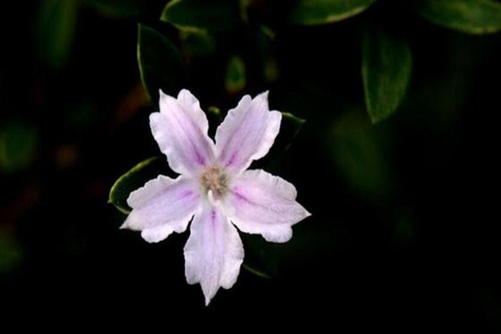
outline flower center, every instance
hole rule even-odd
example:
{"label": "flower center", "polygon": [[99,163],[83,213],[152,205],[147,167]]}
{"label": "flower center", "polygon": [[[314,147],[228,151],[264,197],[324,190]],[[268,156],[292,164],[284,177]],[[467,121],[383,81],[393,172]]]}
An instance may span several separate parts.
{"label": "flower center", "polygon": [[213,196],[217,199],[223,197],[226,193],[228,189],[228,178],[226,174],[218,167],[209,167],[201,174],[200,181],[203,188],[205,192],[211,191]]}

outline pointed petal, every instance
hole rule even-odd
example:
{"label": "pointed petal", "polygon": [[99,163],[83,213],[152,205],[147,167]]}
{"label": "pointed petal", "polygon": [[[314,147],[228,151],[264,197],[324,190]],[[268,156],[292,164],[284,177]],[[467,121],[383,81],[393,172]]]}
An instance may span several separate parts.
{"label": "pointed petal", "polygon": [[252,99],[247,95],[242,98],[236,108],[230,110],[223,122],[218,128],[216,132],[216,154],[223,167],[239,171],[245,170],[253,161],[261,158],[267,154],[275,139],[279,131],[281,119],[281,113],[277,111],[270,111],[268,105],[268,93],[265,92]]}
{"label": "pointed petal", "polygon": [[295,201],[297,193],[293,185],[279,177],[270,174],[261,170],[250,170],[242,173],[240,177],[236,179],[232,185],[230,192],[225,200],[224,211],[232,222],[243,232],[255,234],[261,234],[267,241],[280,242],[287,242],[292,236],[292,225],[302,220],[310,215],[300,204]]}
{"label": "pointed petal", "polygon": [[190,230],[190,236],[184,248],[185,264],[185,273],[188,284],[200,283],[205,299],[207,306],[220,287],[227,289],[231,288],[237,279],[244,256],[243,245],[236,229],[220,211],[220,210],[208,203],[200,213],[195,215]]}
{"label": "pointed petal", "polygon": [[179,94],[177,99],[167,95],[160,91],[160,112],[150,114],[150,126],[154,137],[159,145],[160,149],[167,157],[170,167],[175,171],[181,174],[193,175],[202,168],[214,160],[214,144],[207,134],[208,128],[208,122],[205,114],[201,109],[198,100],[187,90],[182,90]]}
{"label": "pointed petal", "polygon": [[184,231],[199,205],[200,199],[200,194],[195,183],[191,180],[179,176],[176,180],[161,175],[154,179],[149,181],[141,188],[131,193],[127,201],[128,205],[133,209],[127,218],[122,228],[127,228],[142,231],[141,235],[147,242],[157,242],[164,239],[173,232],[180,233]]}

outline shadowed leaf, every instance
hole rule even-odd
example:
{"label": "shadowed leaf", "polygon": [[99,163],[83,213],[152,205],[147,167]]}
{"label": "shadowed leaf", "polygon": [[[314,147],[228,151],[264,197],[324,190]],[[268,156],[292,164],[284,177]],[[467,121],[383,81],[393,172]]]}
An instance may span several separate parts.
{"label": "shadowed leaf", "polygon": [[335,165],[342,175],[343,179],[359,194],[366,199],[373,201],[384,201],[390,193],[394,184],[394,172],[391,164],[388,163],[389,159],[387,148],[388,137],[384,127],[378,126],[372,126],[368,120],[362,113],[350,111],[339,118],[333,125],[330,139],[332,144],[330,146]]}
{"label": "shadowed leaf", "polygon": [[494,1],[484,0],[422,0],[418,2],[418,11],[423,17],[436,24],[466,33],[475,34],[482,34],[493,33],[501,31],[501,4]]}
{"label": "shadowed leaf", "polygon": [[337,0],[300,0],[295,3],[291,13],[290,19],[293,23],[305,25],[314,25],[332,23],[346,19],[360,13],[377,0],[345,0],[341,1]]}
{"label": "shadowed leaf", "polygon": [[410,48],[406,40],[400,37],[391,36],[385,31],[379,28],[372,27],[367,30],[363,40],[362,55],[362,75],[364,87],[366,107],[373,123],[376,123],[386,118],[395,112],[400,105],[405,95],[409,83],[412,70],[412,60]]}
{"label": "shadowed leaf", "polygon": [[59,69],[65,65],[69,57],[75,31],[78,6],[78,0],[47,0],[41,2],[40,14],[37,28],[37,40],[39,53],[43,60],[47,62],[52,68]]}
{"label": "shadowed leaf", "polygon": [[130,213],[131,209],[127,204],[127,199],[131,192],[143,186],[148,181],[155,178],[160,174],[165,174],[168,169],[165,160],[160,157],[152,157],[138,164],[124,174],[115,182],[110,191],[109,196],[108,203],[114,204],[120,211],[126,214]]}
{"label": "shadowed leaf", "polygon": [[165,7],[161,15],[161,20],[170,23],[179,28],[204,30],[217,32],[220,31],[231,30],[237,27],[241,22],[241,11],[239,1],[217,0],[175,0],[168,3]]}
{"label": "shadowed leaf", "polygon": [[164,93],[176,97],[183,84],[185,71],[183,62],[180,54],[178,50],[169,40],[166,36],[152,28],[139,24],[138,27],[138,34],[137,55],[139,68],[142,82],[150,97],[151,101],[158,108],[159,93],[159,89],[162,89]]}

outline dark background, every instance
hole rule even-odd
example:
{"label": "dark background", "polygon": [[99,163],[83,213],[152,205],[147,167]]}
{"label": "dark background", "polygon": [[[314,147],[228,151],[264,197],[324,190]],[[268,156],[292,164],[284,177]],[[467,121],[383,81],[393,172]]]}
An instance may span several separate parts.
{"label": "dark background", "polygon": [[[313,215],[296,226],[290,243],[265,248],[272,256],[270,279],[260,278],[243,269],[235,286],[230,291],[220,290],[208,308],[204,306],[201,288],[185,283],[182,251],[187,235],[174,235],[159,244],[148,244],[136,233],[117,229],[126,217],[107,202],[109,189],[120,175],[142,160],[159,153],[149,129],[148,114],[153,111],[142,88],[136,58],[137,22],[153,26],[180,45],[178,30],[157,20],[166,1],[146,1],[130,14],[103,10],[89,2],[80,0],[68,54],[54,61],[46,51],[53,37],[42,29],[44,1],[8,2],[1,21],[2,46],[0,70],[0,324],[6,327],[17,316],[26,319],[42,318],[41,324],[81,323],[138,324],[166,329],[179,322],[189,328],[199,323],[222,328],[294,328],[298,325],[341,332],[378,329],[399,332],[464,329],[478,333],[501,331],[499,256],[501,248],[498,212],[499,166],[498,123],[501,64],[501,35],[472,36],[438,27],[403,9],[395,22],[409,37],[413,58],[413,72],[408,94],[397,114],[373,126],[365,111],[360,70],[360,31],[367,21],[395,18],[389,0],[349,20],[328,25],[307,27],[291,25],[284,20],[287,6],[278,1],[257,1],[250,19],[267,23],[276,32],[266,51],[275,61],[277,75],[270,80],[256,74],[262,60],[255,50],[256,36],[252,26],[216,36],[216,49],[204,56],[185,56],[189,69],[186,85],[200,100],[203,108],[215,105],[224,111],[236,104],[242,94],[270,90],[270,107],[307,120],[291,147],[266,169],[292,182],[298,190],[298,199]],[[224,75],[229,55],[241,54],[248,67],[246,87],[235,94],[225,90]],[[228,325],[233,319],[239,327]]]}

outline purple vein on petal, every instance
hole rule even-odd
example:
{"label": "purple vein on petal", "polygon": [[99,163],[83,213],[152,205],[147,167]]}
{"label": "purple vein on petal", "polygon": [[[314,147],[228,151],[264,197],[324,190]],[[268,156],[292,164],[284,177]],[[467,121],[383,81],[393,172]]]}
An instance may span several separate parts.
{"label": "purple vein on petal", "polygon": [[[192,148],[192,151],[195,155],[195,160],[200,166],[204,166],[206,163],[206,159],[200,151],[196,141],[198,141],[198,144],[203,143],[205,145],[203,135],[195,128],[193,124],[189,124],[185,127],[182,120],[174,113],[174,118],[178,126],[184,134],[184,136],[188,141]],[[180,106],[181,109],[186,112],[184,107]]]}

